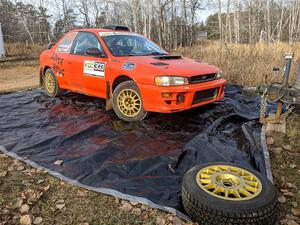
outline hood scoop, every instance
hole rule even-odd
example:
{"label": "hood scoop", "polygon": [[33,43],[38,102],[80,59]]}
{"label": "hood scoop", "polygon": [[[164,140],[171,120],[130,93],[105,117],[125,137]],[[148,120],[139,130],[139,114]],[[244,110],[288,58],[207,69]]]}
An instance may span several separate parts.
{"label": "hood scoop", "polygon": [[152,65],[159,66],[166,66],[170,65],[162,62],[154,62],[156,63],[151,63]]}
{"label": "hood scoop", "polygon": [[154,57],[154,59],[161,60],[173,60],[182,59],[182,56],[176,55],[161,55],[163,56],[158,56]]}

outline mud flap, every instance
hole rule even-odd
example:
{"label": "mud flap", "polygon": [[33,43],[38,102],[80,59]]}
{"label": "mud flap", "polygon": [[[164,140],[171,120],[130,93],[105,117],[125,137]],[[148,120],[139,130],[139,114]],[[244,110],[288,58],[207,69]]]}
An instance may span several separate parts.
{"label": "mud flap", "polygon": [[112,95],[110,86],[110,82],[108,80],[106,83],[106,111],[112,110],[113,106],[112,108]]}
{"label": "mud flap", "polygon": [[44,83],[43,76],[43,72],[42,68],[40,68],[39,79],[40,88],[41,86],[42,88]]}

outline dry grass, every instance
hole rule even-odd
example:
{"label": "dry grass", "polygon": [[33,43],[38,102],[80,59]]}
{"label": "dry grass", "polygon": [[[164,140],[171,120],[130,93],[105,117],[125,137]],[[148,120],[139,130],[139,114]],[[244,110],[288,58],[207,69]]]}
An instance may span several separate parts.
{"label": "dry grass", "polygon": [[[273,72],[273,67],[282,67],[284,62],[283,55],[286,53],[295,52],[295,62],[300,60],[300,43],[289,45],[285,43],[271,44],[255,44],[257,45],[232,44],[222,45],[217,42],[209,42],[204,44],[190,48],[191,47],[177,49],[176,52],[185,56],[202,60],[205,62],[216,65],[222,69],[227,80],[230,83],[248,86],[255,86],[269,83],[273,81],[282,81],[283,73]],[[297,68],[296,63],[294,63],[292,81],[293,81],[294,74]]]}
{"label": "dry grass", "polygon": [[45,46],[35,45],[30,44],[26,45],[25,43],[21,43],[17,42],[19,43],[6,43],[5,45],[6,53],[7,57],[20,56],[39,56],[39,55],[45,48]]}
{"label": "dry grass", "polygon": [[287,124],[288,135],[292,137],[298,137],[297,142],[300,148],[300,145],[300,113],[300,107],[299,105],[296,109],[296,112],[289,117],[289,120]]}

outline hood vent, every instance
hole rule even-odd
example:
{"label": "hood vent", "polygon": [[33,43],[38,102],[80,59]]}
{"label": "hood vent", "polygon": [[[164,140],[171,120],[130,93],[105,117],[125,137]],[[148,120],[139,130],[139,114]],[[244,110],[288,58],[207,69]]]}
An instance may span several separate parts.
{"label": "hood vent", "polygon": [[159,62],[154,62],[156,63],[151,63],[152,65],[159,66],[166,66],[170,65],[165,63]]}
{"label": "hood vent", "polygon": [[176,55],[164,55],[162,56],[158,56],[154,57],[154,59],[161,60],[171,60],[182,59],[182,56]]}

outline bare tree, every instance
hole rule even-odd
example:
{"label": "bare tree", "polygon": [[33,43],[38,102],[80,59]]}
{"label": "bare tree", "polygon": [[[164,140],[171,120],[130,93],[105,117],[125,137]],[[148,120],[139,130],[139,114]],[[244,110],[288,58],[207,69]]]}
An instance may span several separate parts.
{"label": "bare tree", "polygon": [[217,0],[218,8],[218,15],[219,25],[219,29],[220,41],[222,44],[223,40],[223,30],[222,15],[222,7],[221,0]]}
{"label": "bare tree", "polygon": [[91,27],[90,14],[90,10],[89,10],[91,7],[91,2],[87,0],[79,0],[79,3],[78,8],[79,12],[83,15],[84,19],[84,23],[86,27]]}
{"label": "bare tree", "polygon": [[[23,17],[25,16],[21,14],[17,6],[16,9],[15,7],[16,11],[18,17],[22,23],[25,29],[28,34],[28,35],[30,38],[31,43],[34,44],[33,36],[32,35],[30,31],[26,22],[26,18]],[[17,2],[16,3],[17,5]]]}

